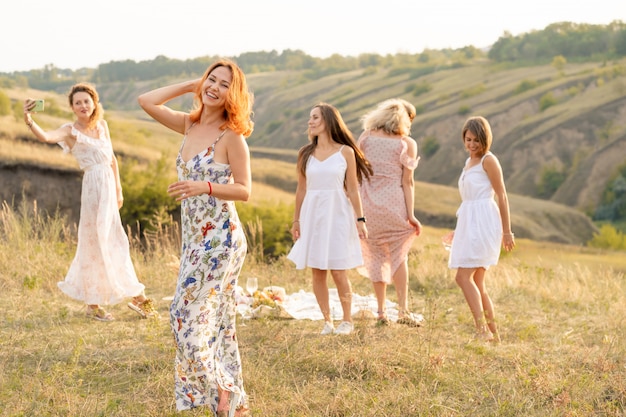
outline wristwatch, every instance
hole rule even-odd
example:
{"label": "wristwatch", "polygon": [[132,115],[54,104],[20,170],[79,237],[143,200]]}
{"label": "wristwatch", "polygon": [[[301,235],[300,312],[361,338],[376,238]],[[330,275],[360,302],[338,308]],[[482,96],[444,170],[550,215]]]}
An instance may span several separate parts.
{"label": "wristwatch", "polygon": [[364,223],[366,222],[366,218],[364,217],[360,217],[356,219],[358,223],[359,222],[364,222]]}

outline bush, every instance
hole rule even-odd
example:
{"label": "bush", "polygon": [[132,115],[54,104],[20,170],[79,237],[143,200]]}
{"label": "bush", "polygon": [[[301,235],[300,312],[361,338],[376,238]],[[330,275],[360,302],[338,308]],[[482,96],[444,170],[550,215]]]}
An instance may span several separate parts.
{"label": "bush", "polygon": [[420,154],[421,154],[428,158],[435,154],[439,149],[440,145],[435,136],[427,136],[424,140],[420,149]]}
{"label": "bush", "polygon": [[120,212],[123,223],[134,226],[138,224],[141,231],[154,230],[153,219],[158,215],[161,220],[175,213],[178,208],[179,204],[167,194],[167,186],[177,179],[171,168],[171,158],[163,157],[157,161],[148,163],[147,167],[140,167],[135,160],[119,161],[122,186],[124,197],[124,204]]}
{"label": "bush", "polygon": [[539,182],[537,185],[537,190],[539,197],[548,199],[556,192],[558,188],[562,185],[566,178],[566,173],[555,168],[545,167],[542,172]]}
{"label": "bush", "polygon": [[541,97],[539,103],[540,111],[543,111],[552,106],[557,104],[559,102],[558,101],[551,92],[548,92]]}
{"label": "bush", "polygon": [[514,90],[512,94],[519,94],[521,93],[532,89],[539,85],[538,81],[524,79],[526,80],[521,81]]}
{"label": "bush", "polygon": [[293,243],[291,236],[290,230],[294,209],[293,204],[280,203],[266,203],[262,205],[242,204],[237,203],[237,210],[245,231],[248,242],[248,253],[258,261],[263,262],[265,258],[276,259],[282,255],[287,254]]}
{"label": "bush", "polygon": [[612,225],[606,224],[601,227],[599,232],[595,233],[592,239],[588,242],[588,246],[605,249],[620,250],[626,250],[626,235],[616,229]]}
{"label": "bush", "polygon": [[4,91],[0,90],[0,116],[8,115],[11,114],[11,101],[7,94]]}

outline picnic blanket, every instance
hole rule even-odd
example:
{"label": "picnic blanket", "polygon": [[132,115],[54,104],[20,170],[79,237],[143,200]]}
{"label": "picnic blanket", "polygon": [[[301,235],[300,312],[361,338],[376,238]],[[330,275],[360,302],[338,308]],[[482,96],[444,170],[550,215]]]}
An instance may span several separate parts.
{"label": "picnic blanket", "polygon": [[[245,295],[242,288],[238,287],[237,312],[245,318],[250,318],[270,316],[274,316],[299,320],[323,320],[323,316],[318,305],[314,293],[302,290],[288,295],[279,287],[273,287],[273,291],[282,290],[281,301],[276,302],[276,306],[272,307],[265,305],[253,306],[254,299]],[[373,294],[367,295],[352,294],[352,318],[375,318],[377,314],[377,303],[376,298]],[[329,298],[332,320],[342,320],[343,314],[338,294],[336,288],[329,288]],[[390,321],[397,322],[398,314],[397,303],[386,300],[386,313]],[[423,319],[420,314],[415,315]]]}

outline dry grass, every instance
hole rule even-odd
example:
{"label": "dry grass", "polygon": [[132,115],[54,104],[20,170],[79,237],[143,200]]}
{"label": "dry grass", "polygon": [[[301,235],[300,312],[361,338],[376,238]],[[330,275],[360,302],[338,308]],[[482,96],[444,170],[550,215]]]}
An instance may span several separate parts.
{"label": "dry grass", "polygon": [[[346,337],[319,337],[320,322],[270,319],[250,320],[238,329],[245,381],[254,416],[623,416],[626,411],[626,349],[625,341],[626,283],[623,253],[601,253],[568,246],[520,240],[517,249],[489,272],[489,284],[496,306],[504,342],[499,347],[473,343],[470,313],[446,263],[447,255],[439,241],[445,230],[427,228],[411,252],[411,307],[427,317],[427,325],[414,331],[398,325],[378,329],[371,319],[357,319],[355,333]],[[85,319],[83,306],[65,297],[57,288],[74,254],[74,231],[58,219],[45,219],[25,205],[15,210],[5,206],[0,213],[0,312],[0,416],[206,416],[206,409],[177,414],[173,400],[173,343],[169,328],[166,297],[174,292],[179,241],[177,231],[163,228],[143,244],[131,235],[134,263],[149,295],[155,297],[163,318],[159,321],[141,320],[122,304],[110,308],[118,320],[104,324]],[[296,270],[284,258],[273,264],[258,263],[249,255],[242,276],[258,275],[261,285],[281,285],[290,293],[310,289],[310,272]],[[370,283],[351,272],[355,293],[370,294]],[[390,287],[390,299],[396,299]]]}

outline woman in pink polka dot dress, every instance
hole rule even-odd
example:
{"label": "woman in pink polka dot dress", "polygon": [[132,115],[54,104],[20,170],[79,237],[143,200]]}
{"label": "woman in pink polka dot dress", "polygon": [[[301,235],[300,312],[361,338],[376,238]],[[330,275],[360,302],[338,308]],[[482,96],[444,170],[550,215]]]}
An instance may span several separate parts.
{"label": "woman in pink polka dot dress", "polygon": [[393,281],[398,301],[398,323],[419,327],[422,317],[409,312],[407,304],[408,280],[408,254],[414,239],[421,231],[421,224],[414,214],[414,184],[413,173],[419,162],[417,143],[409,135],[412,121],[416,114],[414,106],[405,100],[397,99],[389,99],[379,104],[376,109],[363,116],[362,121],[364,131],[358,141],[358,145],[372,165],[374,173],[369,182],[362,182],[360,191],[368,227],[368,238],[361,240],[364,266],[357,268],[358,272],[372,281],[378,308],[378,318],[377,325],[388,325],[389,321],[386,312],[386,286]]}

